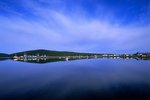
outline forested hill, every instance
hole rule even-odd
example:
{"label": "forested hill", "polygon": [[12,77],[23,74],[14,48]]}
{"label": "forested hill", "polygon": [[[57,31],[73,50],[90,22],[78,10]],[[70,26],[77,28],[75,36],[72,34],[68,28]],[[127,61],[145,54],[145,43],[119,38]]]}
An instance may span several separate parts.
{"label": "forested hill", "polygon": [[21,52],[10,54],[10,56],[15,56],[15,55],[19,56],[23,56],[24,54],[29,55],[37,55],[37,54],[41,55],[54,56],[79,56],[79,55],[83,56],[90,55],[88,56],[92,55],[96,55],[94,54],[99,55],[101,54],[91,53],[84,53],[74,52],[62,51],[58,51],[46,50],[40,49],[38,50],[33,50]]}
{"label": "forested hill", "polygon": [[4,53],[0,53],[0,57],[9,57],[9,55]]}

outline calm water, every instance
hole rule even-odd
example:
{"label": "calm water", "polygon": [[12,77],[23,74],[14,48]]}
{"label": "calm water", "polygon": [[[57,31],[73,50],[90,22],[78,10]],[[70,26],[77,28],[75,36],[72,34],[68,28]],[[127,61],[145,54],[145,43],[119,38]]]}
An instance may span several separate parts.
{"label": "calm water", "polygon": [[105,99],[112,100],[124,100],[130,99],[134,100],[141,99],[141,100],[145,99],[150,100],[150,61],[146,60],[122,59],[88,59],[86,60],[81,60],[56,62],[43,64],[39,64],[22,62],[12,61],[10,60],[0,61],[0,100],[107,100]]}

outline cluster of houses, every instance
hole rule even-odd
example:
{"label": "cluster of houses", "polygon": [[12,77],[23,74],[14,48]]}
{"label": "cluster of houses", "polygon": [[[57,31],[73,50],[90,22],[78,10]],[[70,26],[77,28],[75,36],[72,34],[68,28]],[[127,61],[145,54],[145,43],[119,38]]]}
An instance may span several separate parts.
{"label": "cluster of houses", "polygon": [[138,55],[136,56],[143,58],[150,58],[150,53],[141,53],[139,52],[135,54]]}
{"label": "cluster of houses", "polygon": [[131,54],[103,54],[102,57],[131,57],[133,55]]}
{"label": "cluster of houses", "polygon": [[65,59],[67,61],[70,59],[85,59],[94,58],[98,58],[98,55],[94,55],[90,56],[86,55],[88,56],[77,55],[79,56],[47,56],[46,54],[40,55],[39,54],[33,55],[27,55],[25,52],[24,55],[18,56],[19,55],[14,55],[13,58],[15,60],[24,60],[25,61],[30,60],[28,61],[33,60],[40,60],[53,59]]}
{"label": "cluster of houses", "polygon": [[102,57],[137,57],[146,58],[150,58],[150,53],[139,53],[139,52],[135,54],[103,54]]}
{"label": "cluster of houses", "polygon": [[22,56],[18,56],[16,55],[12,58],[15,60],[35,60],[40,59],[45,60],[47,57],[47,55],[43,54],[45,55],[38,55],[40,54],[34,55],[29,55],[25,54]]}
{"label": "cluster of houses", "polygon": [[121,58],[125,58],[130,57],[131,58],[135,57],[142,58],[150,58],[150,53],[143,53],[129,54],[106,54],[98,55],[94,55],[88,56],[90,55],[84,56],[79,55],[77,56],[48,56],[45,54],[40,55],[40,54],[37,53],[36,55],[27,55],[25,52],[24,55],[20,56],[15,55],[13,58],[15,60],[22,60],[26,61],[39,60],[54,59],[65,59],[67,61],[70,59],[85,59],[94,58],[111,57],[116,58],[114,57]]}

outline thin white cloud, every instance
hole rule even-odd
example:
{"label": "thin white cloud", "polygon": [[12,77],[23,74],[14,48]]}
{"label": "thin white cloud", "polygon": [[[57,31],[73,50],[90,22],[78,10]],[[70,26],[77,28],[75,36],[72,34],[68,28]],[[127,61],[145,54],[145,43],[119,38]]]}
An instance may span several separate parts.
{"label": "thin white cloud", "polygon": [[[129,49],[130,50],[138,50],[139,46],[143,48],[146,42],[150,41],[150,34],[149,36],[150,29],[150,25],[142,26],[138,26],[135,23],[124,26],[119,23],[116,22],[112,23],[113,22],[109,18],[105,18],[105,20],[101,19],[89,19],[88,17],[80,15],[76,12],[73,15],[62,11],[60,11],[53,9],[41,7],[40,5],[36,4],[35,5],[31,2],[27,2],[29,3],[25,6],[36,16],[38,16],[37,18],[27,19],[21,16],[17,15],[13,15],[9,17],[0,17],[0,23],[4,23],[0,25],[1,29],[0,32],[2,33],[1,36],[3,37],[2,42],[6,42],[10,41],[10,44],[15,46],[24,47],[21,45],[29,45],[30,48],[35,47],[33,48],[39,47],[51,49],[68,50],[76,51],[74,50],[83,51],[91,51],[89,52],[96,51],[101,52],[98,48],[104,48],[107,46],[106,50],[101,51],[106,52],[112,50],[113,53],[117,50],[121,50],[121,51]],[[13,40],[12,37],[15,39],[17,37],[17,41]],[[146,48],[150,48],[148,45]]]}

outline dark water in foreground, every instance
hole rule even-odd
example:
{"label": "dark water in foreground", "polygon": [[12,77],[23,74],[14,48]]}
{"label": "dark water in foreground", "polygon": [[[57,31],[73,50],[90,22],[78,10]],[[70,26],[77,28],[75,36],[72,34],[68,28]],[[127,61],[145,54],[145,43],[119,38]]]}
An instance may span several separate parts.
{"label": "dark water in foreground", "polygon": [[89,59],[85,60],[80,60],[61,62],[48,63],[44,64],[39,64],[20,62],[8,60],[4,61],[0,61],[0,100],[130,100],[128,99],[137,100],[150,100],[150,61],[141,60],[127,59]]}

